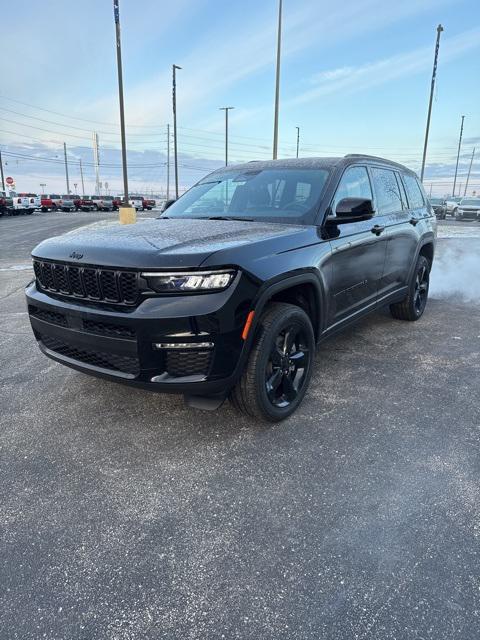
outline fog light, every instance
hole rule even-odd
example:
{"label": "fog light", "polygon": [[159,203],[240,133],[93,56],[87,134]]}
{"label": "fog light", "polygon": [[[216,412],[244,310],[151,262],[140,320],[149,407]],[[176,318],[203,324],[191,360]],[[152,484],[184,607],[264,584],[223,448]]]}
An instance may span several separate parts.
{"label": "fog light", "polygon": [[153,347],[156,349],[210,349],[214,347],[214,342],[192,342],[190,343],[153,343]]}

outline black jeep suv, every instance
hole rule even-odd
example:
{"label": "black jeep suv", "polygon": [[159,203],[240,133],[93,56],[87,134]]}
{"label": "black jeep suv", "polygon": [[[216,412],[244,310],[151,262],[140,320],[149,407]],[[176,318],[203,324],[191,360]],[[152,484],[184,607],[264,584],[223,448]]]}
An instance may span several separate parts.
{"label": "black jeep suv", "polygon": [[42,242],[32,251],[35,279],[26,289],[30,320],[41,350],[53,359],[86,373],[153,390],[184,394],[191,405],[214,409],[229,395],[235,407],[249,415],[273,421],[285,418],[297,408],[308,388],[317,343],[366,314],[388,303],[395,319],[416,320],[422,316],[427,300],[436,231],[435,215],[415,174],[401,165],[371,156],[349,155],[345,157],[255,162],[219,169],[201,180],[157,219],[142,220],[131,226],[107,222]]}

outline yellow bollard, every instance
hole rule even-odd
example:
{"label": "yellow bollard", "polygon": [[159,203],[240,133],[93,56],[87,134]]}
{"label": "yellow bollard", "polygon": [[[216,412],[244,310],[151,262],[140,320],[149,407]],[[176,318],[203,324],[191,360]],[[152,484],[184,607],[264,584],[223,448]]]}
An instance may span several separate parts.
{"label": "yellow bollard", "polygon": [[137,218],[136,213],[136,209],[130,206],[119,206],[119,218],[120,224],[132,224],[136,223]]}

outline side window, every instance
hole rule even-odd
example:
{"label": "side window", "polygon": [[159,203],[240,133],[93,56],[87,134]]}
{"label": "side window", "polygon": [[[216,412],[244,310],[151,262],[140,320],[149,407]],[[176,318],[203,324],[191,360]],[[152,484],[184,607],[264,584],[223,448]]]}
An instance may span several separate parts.
{"label": "side window", "polygon": [[372,194],[369,177],[366,168],[362,166],[355,166],[346,169],[342,176],[332,203],[332,214],[334,215],[337,205],[343,198],[355,197],[368,199],[372,199]]}
{"label": "side window", "polygon": [[424,200],[423,196],[422,191],[415,177],[411,175],[407,174],[403,174],[403,178],[405,185],[407,193],[409,203],[409,207],[412,209],[420,208],[424,206]]}
{"label": "side window", "polygon": [[402,210],[402,201],[399,188],[397,182],[394,171],[387,169],[381,169],[374,166],[371,170],[372,174],[373,182],[376,194],[378,210],[381,215],[397,212]]}

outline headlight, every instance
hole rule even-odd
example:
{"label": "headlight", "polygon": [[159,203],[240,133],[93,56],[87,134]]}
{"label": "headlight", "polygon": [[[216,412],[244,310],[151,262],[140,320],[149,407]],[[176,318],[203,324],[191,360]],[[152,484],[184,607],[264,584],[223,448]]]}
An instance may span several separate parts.
{"label": "headlight", "polygon": [[231,270],[225,270],[221,271],[185,272],[171,272],[167,273],[155,272],[142,273],[141,275],[146,278],[149,288],[160,293],[174,293],[204,291],[218,291],[227,288],[231,283],[235,275],[235,271]]}
{"label": "headlight", "polygon": [[458,210],[457,208],[457,212],[459,213],[462,213],[463,215],[464,211],[464,210],[459,208]]}

